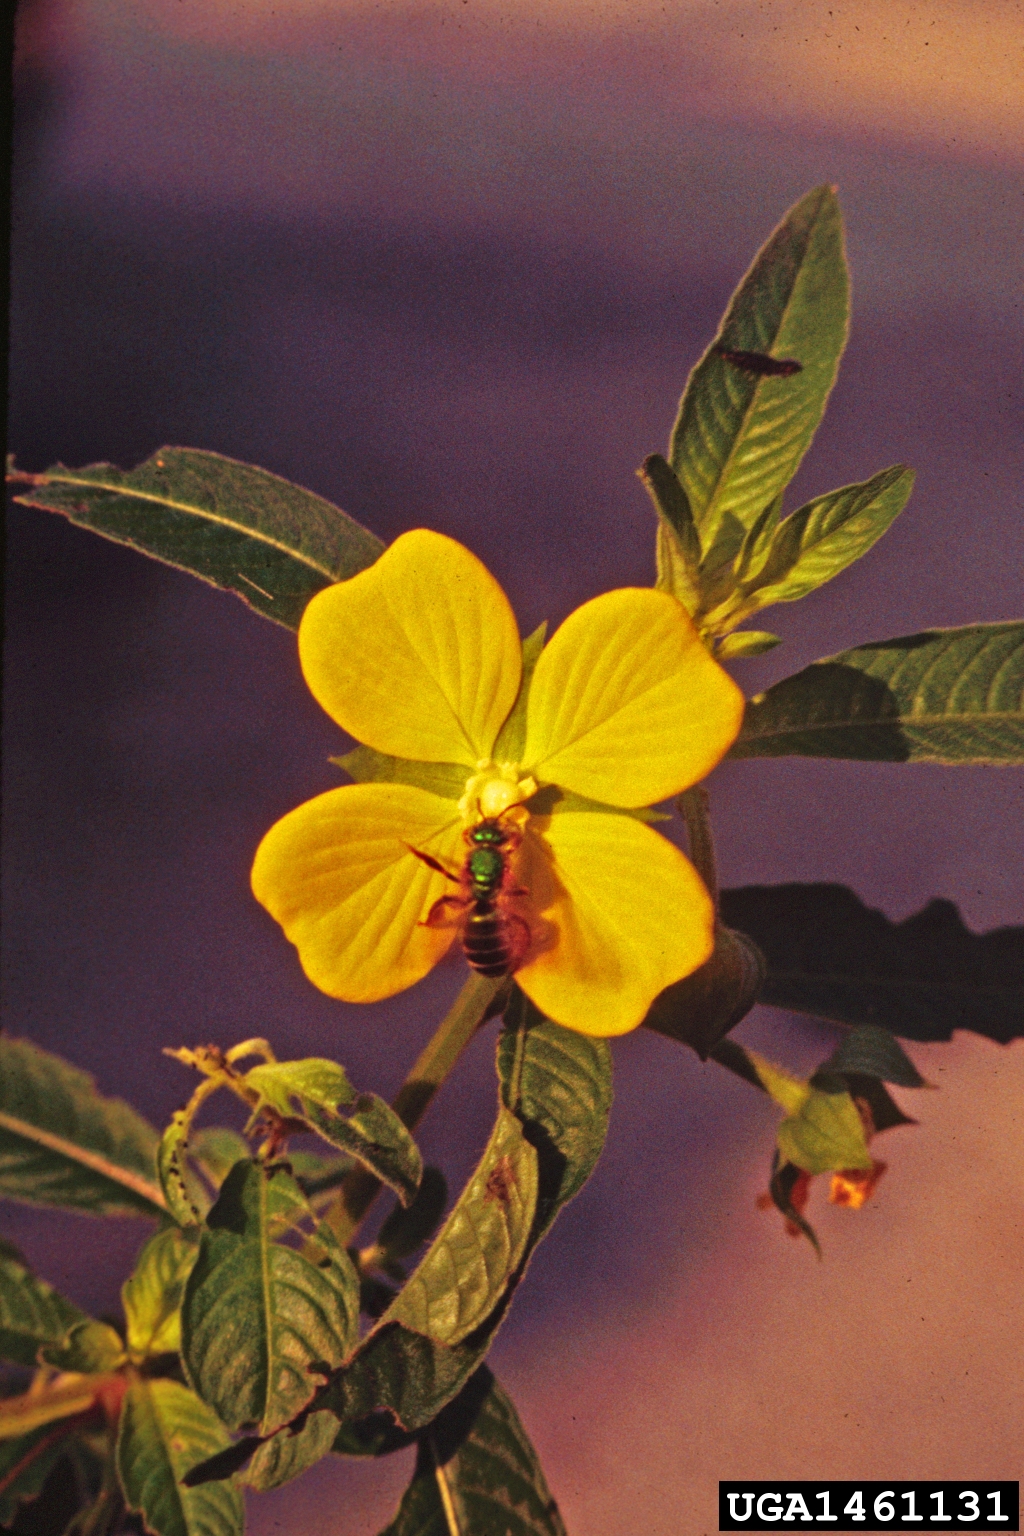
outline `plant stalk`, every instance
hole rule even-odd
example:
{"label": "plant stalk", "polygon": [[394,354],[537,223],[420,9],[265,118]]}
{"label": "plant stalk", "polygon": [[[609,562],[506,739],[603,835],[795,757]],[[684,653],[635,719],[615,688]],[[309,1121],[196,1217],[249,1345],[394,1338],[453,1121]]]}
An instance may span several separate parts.
{"label": "plant stalk", "polygon": [[[468,978],[455,1002],[414,1064],[391,1105],[410,1132],[419,1123],[438,1089],[450,1073],[482,1023],[497,1010],[493,1006],[509,978],[487,978],[474,974]],[[336,1199],[323,1216],[342,1244],[350,1244],[382,1186],[380,1180],[362,1165],[346,1174]]]}

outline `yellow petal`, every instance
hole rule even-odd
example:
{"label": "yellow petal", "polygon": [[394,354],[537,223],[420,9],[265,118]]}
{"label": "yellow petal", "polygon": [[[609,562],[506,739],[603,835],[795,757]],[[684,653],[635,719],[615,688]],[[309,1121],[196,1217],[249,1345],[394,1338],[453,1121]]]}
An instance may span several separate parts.
{"label": "yellow petal", "polygon": [[347,1001],[371,1002],[394,994],[423,977],[449,947],[455,928],[418,927],[439,897],[457,892],[457,886],[416,858],[408,848],[417,848],[457,871],[466,852],[454,803],[408,785],[372,782],[330,790],[293,810],[270,829],[258,848],[252,871],[252,890],[296,946],[307,977],[324,992]]}
{"label": "yellow petal", "polygon": [[517,982],[537,1006],[554,1021],[590,1035],[605,1036],[627,1032],[641,1023],[653,999],[663,988],[696,970],[713,952],[714,909],[704,884],[682,853],[648,826],[632,818],[607,813],[569,812],[530,822],[516,873],[531,892],[531,906],[542,914],[539,952],[515,973]]}
{"label": "yellow petal", "polygon": [[400,536],[370,569],[318,593],[306,607],[298,634],[302,670],[313,695],[332,718],[359,741],[385,754],[431,762],[457,762],[472,766],[489,756],[496,736],[516,698],[521,678],[521,647],[515,617],[500,586],[476,557],[451,538],[421,528]]}
{"label": "yellow petal", "polygon": [[722,757],[738,733],[744,708],[743,694],[705,648],[683,606],[667,593],[644,589],[620,589],[586,603],[566,620],[539,658],[530,691],[524,766],[541,782],[552,782],[593,799],[632,809],[656,803],[702,779]]}

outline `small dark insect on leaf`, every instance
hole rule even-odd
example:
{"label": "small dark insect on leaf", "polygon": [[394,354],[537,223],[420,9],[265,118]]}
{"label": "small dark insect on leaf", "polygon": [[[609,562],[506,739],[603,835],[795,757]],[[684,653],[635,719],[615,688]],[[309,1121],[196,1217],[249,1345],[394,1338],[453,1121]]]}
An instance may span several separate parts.
{"label": "small dark insect on leaf", "polygon": [[510,1203],[512,1190],[517,1184],[510,1158],[506,1155],[501,1158],[492,1171],[486,1182],[485,1203],[495,1200],[507,1208]]}
{"label": "small dark insect on leaf", "polygon": [[728,349],[717,344],[713,349],[716,354],[746,372],[759,376],[790,376],[802,370],[803,365],[795,359],[777,359],[763,353]]}

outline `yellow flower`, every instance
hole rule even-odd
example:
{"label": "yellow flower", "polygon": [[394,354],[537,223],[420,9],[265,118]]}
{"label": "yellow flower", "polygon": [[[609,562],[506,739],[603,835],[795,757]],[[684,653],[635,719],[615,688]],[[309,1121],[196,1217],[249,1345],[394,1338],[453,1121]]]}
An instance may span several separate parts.
{"label": "yellow flower", "polygon": [[678,793],[705,776],[736,738],[743,710],[742,694],[705,648],[678,600],[653,589],[613,590],[585,604],[567,619],[540,655],[528,693],[524,741],[517,761],[494,761],[495,745],[521,690],[522,649],[514,614],[501,588],[474,555],[453,540],[422,529],[402,535],[371,568],[314,596],[298,631],[301,668],[313,695],[337,724],[380,754],[449,766],[450,798],[400,781],[362,783],[327,791],[282,818],[261,841],[252,870],[253,891],[296,946],[307,977],[324,992],[347,1001],[375,1001],[412,985],[440,959],[455,937],[455,926],[425,922],[442,897],[458,897],[460,886],[417,856],[416,850],[456,874],[466,864],[465,830],[488,816],[523,832],[511,864],[524,897],[499,896],[499,908],[515,906],[533,936],[515,979],[542,1012],[561,1024],[595,1036],[620,1034],[639,1025],[657,992],[701,966],[712,951],[714,915],[706,889],[684,854],[639,819],[593,806],[639,809]]}

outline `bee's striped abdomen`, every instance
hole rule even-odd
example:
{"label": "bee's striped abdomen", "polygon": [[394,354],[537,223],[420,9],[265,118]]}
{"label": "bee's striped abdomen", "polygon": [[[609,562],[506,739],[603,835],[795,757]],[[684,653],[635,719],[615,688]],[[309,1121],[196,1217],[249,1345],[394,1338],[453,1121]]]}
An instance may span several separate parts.
{"label": "bee's striped abdomen", "polygon": [[507,921],[493,900],[477,899],[465,922],[462,934],[463,949],[469,966],[483,976],[500,977],[509,974],[517,957]]}

